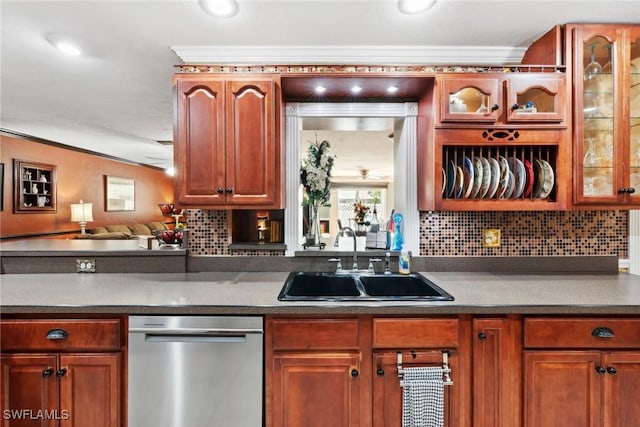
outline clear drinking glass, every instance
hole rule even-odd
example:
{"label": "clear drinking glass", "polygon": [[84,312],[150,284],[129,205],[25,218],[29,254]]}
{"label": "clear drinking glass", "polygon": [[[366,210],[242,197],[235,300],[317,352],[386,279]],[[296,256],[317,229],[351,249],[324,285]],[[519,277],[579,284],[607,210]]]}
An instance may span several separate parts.
{"label": "clear drinking glass", "polygon": [[583,72],[584,76],[584,80],[589,81],[598,79],[602,71],[602,67],[595,59],[595,49],[600,43],[593,43],[586,46],[590,51],[590,61],[584,69]]}

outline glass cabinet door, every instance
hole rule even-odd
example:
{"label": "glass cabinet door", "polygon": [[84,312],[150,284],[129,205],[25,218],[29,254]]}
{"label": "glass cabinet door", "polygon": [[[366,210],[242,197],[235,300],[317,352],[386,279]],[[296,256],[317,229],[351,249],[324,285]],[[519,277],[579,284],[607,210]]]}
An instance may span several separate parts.
{"label": "glass cabinet door", "polygon": [[441,121],[445,122],[449,121],[464,122],[468,121],[475,122],[487,122],[491,123],[497,121],[503,108],[499,101],[502,95],[499,92],[500,86],[497,78],[486,77],[480,78],[474,78],[444,77],[442,81],[441,112]]}
{"label": "glass cabinet door", "polygon": [[509,76],[505,83],[507,97],[506,106],[508,122],[562,122],[565,118],[566,104],[564,75],[553,73],[542,74],[538,73],[522,73]]}

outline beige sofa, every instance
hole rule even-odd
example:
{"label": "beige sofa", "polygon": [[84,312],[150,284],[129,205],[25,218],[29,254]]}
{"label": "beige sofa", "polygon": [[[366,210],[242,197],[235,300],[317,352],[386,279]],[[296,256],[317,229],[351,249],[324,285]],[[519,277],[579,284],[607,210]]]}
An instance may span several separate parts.
{"label": "beige sofa", "polygon": [[155,231],[160,231],[170,229],[167,225],[161,222],[153,222],[145,224],[114,225],[100,226],[86,229],[86,234],[81,234],[76,236],[75,239],[89,239],[112,240],[132,239],[141,236],[153,236]]}

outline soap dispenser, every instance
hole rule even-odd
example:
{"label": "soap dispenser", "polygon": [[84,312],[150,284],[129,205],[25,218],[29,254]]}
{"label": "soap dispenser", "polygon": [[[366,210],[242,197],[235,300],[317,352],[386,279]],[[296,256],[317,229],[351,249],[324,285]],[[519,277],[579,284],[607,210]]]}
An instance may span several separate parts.
{"label": "soap dispenser", "polygon": [[396,251],[401,251],[403,247],[403,240],[402,229],[401,224],[403,220],[403,215],[399,213],[394,213],[392,218],[394,225],[394,229],[393,240],[391,250]]}

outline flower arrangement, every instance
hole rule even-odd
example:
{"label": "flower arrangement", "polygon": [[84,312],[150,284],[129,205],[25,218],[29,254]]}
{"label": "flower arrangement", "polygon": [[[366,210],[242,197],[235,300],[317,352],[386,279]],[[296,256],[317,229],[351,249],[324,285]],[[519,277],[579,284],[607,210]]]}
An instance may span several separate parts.
{"label": "flower arrangement", "polygon": [[331,170],[333,166],[335,157],[329,154],[330,143],[325,140],[318,142],[316,138],[315,144],[311,142],[307,150],[307,155],[302,161],[300,169],[300,179],[304,188],[305,196],[303,201],[303,205],[322,206],[329,206],[330,190],[330,182]]}
{"label": "flower arrangement", "polygon": [[354,207],[354,219],[355,219],[357,223],[365,223],[364,219],[366,215],[370,209],[370,207],[365,205],[361,200],[359,200],[353,205]]}

